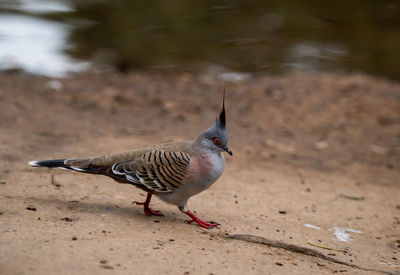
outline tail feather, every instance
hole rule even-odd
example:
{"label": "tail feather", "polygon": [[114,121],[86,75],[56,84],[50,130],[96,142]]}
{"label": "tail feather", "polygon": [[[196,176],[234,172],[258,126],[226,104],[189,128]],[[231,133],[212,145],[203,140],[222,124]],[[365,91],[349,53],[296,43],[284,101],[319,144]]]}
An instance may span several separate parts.
{"label": "tail feather", "polygon": [[64,168],[68,167],[65,164],[66,159],[55,159],[53,160],[46,160],[30,161],[28,164],[32,166],[39,167],[46,167],[53,168],[55,167]]}
{"label": "tail feather", "polygon": [[28,164],[35,167],[62,168],[60,169],[67,170],[73,170],[75,171],[88,173],[95,174],[103,174],[107,171],[107,167],[101,167],[91,166],[90,163],[90,159],[92,158],[78,158],[76,159],[63,159],[45,160],[29,161]]}

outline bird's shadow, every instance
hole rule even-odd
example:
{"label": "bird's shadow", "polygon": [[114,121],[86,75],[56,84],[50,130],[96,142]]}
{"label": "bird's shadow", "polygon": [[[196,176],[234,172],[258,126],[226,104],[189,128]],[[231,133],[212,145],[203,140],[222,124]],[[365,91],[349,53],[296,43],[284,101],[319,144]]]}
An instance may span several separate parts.
{"label": "bird's shadow", "polygon": [[54,198],[47,198],[29,197],[27,200],[31,203],[39,204],[38,206],[56,207],[57,209],[69,211],[71,212],[71,215],[76,215],[77,211],[82,213],[105,214],[109,214],[123,216],[127,218],[133,218],[136,220],[140,220],[144,222],[151,220],[155,222],[167,222],[172,224],[179,220],[176,213],[164,209],[162,212],[165,215],[161,217],[157,216],[153,216],[149,217],[144,214],[142,206],[137,206],[132,204],[132,207],[126,207],[118,206],[114,204],[110,204],[95,202],[87,202],[75,200],[69,201],[62,200]]}

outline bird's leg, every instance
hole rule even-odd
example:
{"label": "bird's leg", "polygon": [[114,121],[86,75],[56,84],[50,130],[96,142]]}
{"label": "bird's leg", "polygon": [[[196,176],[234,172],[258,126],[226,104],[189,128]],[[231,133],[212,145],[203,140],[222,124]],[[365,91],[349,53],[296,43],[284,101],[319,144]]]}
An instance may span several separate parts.
{"label": "bird's leg", "polygon": [[137,205],[143,205],[144,207],[144,211],[145,215],[149,216],[153,215],[158,216],[164,216],[160,211],[152,210],[149,206],[151,199],[152,195],[151,193],[147,193],[147,196],[145,202],[139,202],[135,201],[133,202]]}
{"label": "bird's leg", "polygon": [[184,221],[190,224],[194,222],[198,223],[198,225],[204,228],[209,229],[211,227],[216,227],[217,225],[218,224],[208,223],[203,221],[193,214],[191,211],[187,210],[188,211],[181,211],[184,213],[189,216],[189,217],[193,219],[191,220]]}

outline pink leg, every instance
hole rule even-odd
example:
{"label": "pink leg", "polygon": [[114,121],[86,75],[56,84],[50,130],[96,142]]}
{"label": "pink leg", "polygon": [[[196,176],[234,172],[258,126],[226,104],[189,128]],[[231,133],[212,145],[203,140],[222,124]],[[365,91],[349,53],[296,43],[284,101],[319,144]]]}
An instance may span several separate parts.
{"label": "pink leg", "polygon": [[144,207],[144,211],[145,215],[149,216],[153,215],[158,216],[164,216],[160,211],[156,211],[151,209],[149,206],[151,200],[152,194],[148,192],[145,202],[133,202],[137,205],[143,205]]}
{"label": "pink leg", "polygon": [[189,210],[185,212],[183,212],[191,218],[193,219],[191,220],[185,221],[190,224],[194,222],[198,223],[198,225],[204,228],[209,229],[211,227],[215,227],[218,225],[214,224],[205,222],[201,220],[197,217],[191,212]]}

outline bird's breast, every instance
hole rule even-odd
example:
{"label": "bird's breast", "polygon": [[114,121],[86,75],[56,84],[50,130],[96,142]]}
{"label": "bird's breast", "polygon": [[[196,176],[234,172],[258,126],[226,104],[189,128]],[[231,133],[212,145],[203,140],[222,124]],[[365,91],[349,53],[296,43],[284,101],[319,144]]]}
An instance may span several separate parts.
{"label": "bird's breast", "polygon": [[210,153],[208,154],[201,154],[193,158],[191,161],[188,173],[192,181],[201,182],[206,185],[212,184],[214,182],[222,175],[225,166],[225,162],[224,157],[222,153]]}

